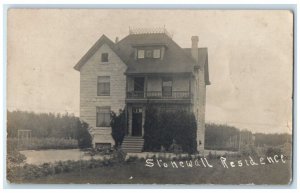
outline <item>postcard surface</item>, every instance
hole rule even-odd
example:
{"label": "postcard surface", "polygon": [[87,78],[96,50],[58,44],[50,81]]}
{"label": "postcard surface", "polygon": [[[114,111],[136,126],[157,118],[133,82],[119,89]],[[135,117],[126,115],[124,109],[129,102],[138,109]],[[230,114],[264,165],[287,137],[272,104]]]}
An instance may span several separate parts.
{"label": "postcard surface", "polygon": [[8,10],[7,33],[7,142],[6,178],[10,184],[196,184],[264,184],[286,185],[292,182],[293,90],[293,40],[293,13],[288,10],[219,10],[151,9],[15,9]]}

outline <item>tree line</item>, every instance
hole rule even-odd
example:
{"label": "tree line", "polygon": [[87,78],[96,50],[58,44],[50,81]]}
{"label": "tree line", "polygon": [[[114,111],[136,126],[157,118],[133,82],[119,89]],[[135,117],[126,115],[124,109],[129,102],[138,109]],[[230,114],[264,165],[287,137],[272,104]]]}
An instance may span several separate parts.
{"label": "tree line", "polygon": [[[31,130],[32,137],[41,138],[47,138],[51,137],[68,139],[69,138],[82,140],[83,136],[90,138],[88,131],[88,125],[72,114],[37,113],[24,111],[7,111],[7,136],[10,138],[16,138],[18,134],[18,130]],[[240,129],[232,126],[222,124],[206,123],[205,138],[205,148],[224,148],[228,144],[228,140],[239,136]],[[254,133],[247,131],[255,137],[254,144],[256,146],[277,146],[292,142],[292,136],[289,134],[276,134]],[[152,120],[151,117],[148,117],[145,125],[145,130],[148,130],[154,126],[157,121]],[[170,133],[162,133],[162,136],[170,137]],[[162,143],[166,143],[171,140],[167,140]],[[148,139],[154,140],[152,136]],[[113,136],[115,137],[115,132],[113,132]],[[147,132],[150,137],[151,133]],[[177,120],[172,118],[172,121]],[[150,131],[154,133],[154,130]]]}
{"label": "tree line", "polygon": [[91,137],[88,131],[89,127],[88,124],[82,121],[77,117],[71,114],[65,113],[67,114],[42,113],[38,113],[16,110],[18,111],[7,111],[7,138],[18,138],[18,130],[31,130],[31,138],[55,138],[74,139],[78,140],[79,147],[91,147]]}
{"label": "tree line", "polygon": [[280,134],[276,133],[271,134],[261,133],[252,133],[251,131],[247,130],[241,130],[233,126],[232,126],[221,124],[208,123],[207,125],[206,123],[205,138],[205,147],[209,149],[222,149],[226,150],[226,146],[228,150],[228,142],[233,139],[235,139],[239,144],[240,140],[241,133],[243,135],[247,134],[247,136],[253,136],[253,145],[256,146],[262,147],[263,146],[280,146],[285,144],[286,143],[292,143],[292,136],[291,134],[283,133]]}

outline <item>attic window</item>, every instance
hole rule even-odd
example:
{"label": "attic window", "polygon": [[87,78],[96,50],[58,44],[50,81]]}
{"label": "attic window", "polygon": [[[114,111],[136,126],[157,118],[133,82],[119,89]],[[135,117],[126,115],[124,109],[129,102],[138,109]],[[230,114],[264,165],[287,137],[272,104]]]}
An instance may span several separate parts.
{"label": "attic window", "polygon": [[108,62],[108,53],[102,53],[101,58],[101,62]]}

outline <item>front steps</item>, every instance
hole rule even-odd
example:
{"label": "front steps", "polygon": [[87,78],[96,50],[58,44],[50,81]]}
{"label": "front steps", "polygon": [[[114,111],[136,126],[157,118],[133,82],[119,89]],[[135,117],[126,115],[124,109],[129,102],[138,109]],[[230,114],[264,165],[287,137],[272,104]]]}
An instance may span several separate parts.
{"label": "front steps", "polygon": [[125,138],[124,139],[121,147],[124,152],[131,153],[137,153],[142,152],[143,147],[144,143],[144,139],[141,137],[129,136],[125,136]]}

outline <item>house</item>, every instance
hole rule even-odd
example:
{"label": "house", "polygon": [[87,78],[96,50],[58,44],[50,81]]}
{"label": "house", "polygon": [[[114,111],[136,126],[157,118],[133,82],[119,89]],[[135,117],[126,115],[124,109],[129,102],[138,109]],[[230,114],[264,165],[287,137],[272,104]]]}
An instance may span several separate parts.
{"label": "house", "polygon": [[199,151],[204,150],[205,114],[206,86],[210,84],[208,69],[208,57],[207,48],[198,48],[198,36],[191,36],[191,48],[182,48],[174,41],[167,31],[163,28],[154,30],[130,30],[129,35],[119,41],[117,37],[115,43],[104,35],[96,42],[80,60],[74,68],[80,72],[80,118],[85,121],[92,127],[91,131],[94,147],[110,147],[114,142],[111,136],[110,119],[110,111],[118,112],[121,109],[125,108],[128,122],[127,134],[122,145],[123,149],[134,152],[142,150],[144,129],[143,124],[145,120],[145,112],[147,104],[150,103],[162,109],[168,110],[183,109],[193,112],[197,120],[197,147]]}

